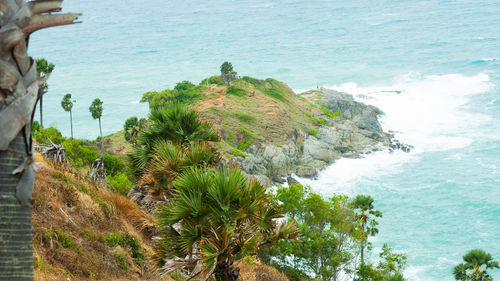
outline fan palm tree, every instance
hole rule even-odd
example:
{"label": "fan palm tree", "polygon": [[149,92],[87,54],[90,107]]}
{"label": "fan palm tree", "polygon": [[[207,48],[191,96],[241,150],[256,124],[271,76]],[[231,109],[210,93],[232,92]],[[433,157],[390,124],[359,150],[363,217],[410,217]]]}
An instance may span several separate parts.
{"label": "fan palm tree", "polygon": [[213,166],[219,161],[220,157],[216,151],[205,142],[196,142],[189,146],[184,146],[163,140],[157,143],[154,148],[152,154],[151,159],[145,168],[146,173],[142,176],[141,185],[147,185],[155,188],[157,192],[164,191],[169,191],[172,183],[181,173],[190,167],[204,167]]}
{"label": "fan palm tree", "polygon": [[[44,58],[37,58],[36,61],[38,77],[40,78],[45,76],[49,77],[55,67],[54,63],[50,63]],[[39,85],[38,95],[39,97],[40,123],[40,125],[43,129],[43,95],[47,93],[48,87],[47,83],[45,82]]]}
{"label": "fan palm tree", "polygon": [[364,250],[366,241],[369,236],[374,236],[378,233],[378,229],[376,227],[379,223],[374,219],[382,216],[382,212],[375,210],[373,204],[374,200],[371,196],[365,195],[357,195],[352,203],[354,209],[358,211],[358,217],[361,221],[362,232],[364,233],[361,238],[360,244],[361,254],[361,264],[364,264]]}
{"label": "fan palm tree", "polygon": [[499,261],[493,261],[492,255],[480,249],[475,249],[470,251],[465,255],[463,257],[464,263],[458,264],[454,269],[453,273],[456,280],[463,281],[491,281],[493,280],[486,271],[490,269],[499,268]]}
{"label": "fan palm tree", "polygon": [[70,93],[67,93],[63,98],[61,102],[61,105],[62,107],[65,111],[70,113],[70,118],[71,134],[71,138],[73,138],[73,134],[72,117],[72,109],[74,100],[71,100],[72,96]]}
{"label": "fan palm tree", "polygon": [[103,103],[99,98],[95,98],[97,99],[94,99],[89,109],[94,120],[97,119],[99,120],[100,137],[101,147],[101,156],[104,152],[104,144],[102,132],[101,119],[103,113],[103,109],[102,105]]}
{"label": "fan palm tree", "polygon": [[233,262],[249,255],[254,255],[260,246],[275,243],[280,239],[293,237],[296,233],[293,223],[278,225],[275,219],[283,217],[277,202],[266,192],[266,188],[256,181],[250,180],[239,170],[221,167],[217,169],[197,168],[191,168],[183,173],[174,183],[173,196],[169,204],[164,205],[159,213],[160,223],[164,234],[158,255],[160,265],[164,265],[165,258],[174,259],[178,262],[172,266],[164,266],[166,272],[172,271],[182,266],[192,266],[199,262],[203,263],[203,270],[190,273],[194,276],[199,274],[204,280],[213,274],[217,280],[224,280],[233,281],[238,279],[238,270],[233,266]]}
{"label": "fan palm tree", "polygon": [[219,141],[219,136],[209,123],[199,120],[197,113],[192,109],[183,105],[175,103],[170,103],[165,106],[157,109],[152,109],[149,118],[150,124],[146,129],[139,133],[138,139],[136,144],[128,156],[132,169],[136,174],[141,175],[144,168],[150,159],[154,147],[158,141],[167,140],[177,144],[184,145],[199,141]]}
{"label": "fan palm tree", "polygon": [[38,30],[54,26],[73,24],[80,14],[59,14],[61,1],[34,1],[26,2],[22,0],[0,0],[0,155],[0,280],[33,280],[33,251],[32,240],[31,207],[30,201],[33,189],[34,177],[31,125],[38,97],[39,86],[45,84],[48,76],[38,77],[36,63],[27,53],[29,35]]}

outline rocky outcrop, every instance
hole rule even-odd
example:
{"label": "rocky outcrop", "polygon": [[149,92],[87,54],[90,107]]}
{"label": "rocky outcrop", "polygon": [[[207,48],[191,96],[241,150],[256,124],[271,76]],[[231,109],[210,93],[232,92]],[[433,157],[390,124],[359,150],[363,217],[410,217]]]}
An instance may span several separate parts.
{"label": "rocky outcrop", "polygon": [[[323,88],[319,91],[311,91],[301,95],[314,102],[319,100],[323,107],[332,112],[339,111],[341,116],[329,120],[326,125],[322,126],[317,130],[317,134],[312,135],[305,132],[296,130],[288,137],[289,143],[279,146],[273,144],[257,143],[251,146],[246,152],[246,156],[233,157],[230,161],[238,165],[248,174],[254,176],[265,184],[280,184],[286,181],[288,175],[293,174],[303,177],[315,177],[320,170],[342,157],[355,158],[363,154],[378,150],[384,147],[391,147],[395,149],[402,149],[408,152],[411,147],[400,143],[391,141],[391,134],[384,133],[378,119],[382,113],[378,108],[355,101],[351,95]],[[292,181],[288,176],[288,182]]]}

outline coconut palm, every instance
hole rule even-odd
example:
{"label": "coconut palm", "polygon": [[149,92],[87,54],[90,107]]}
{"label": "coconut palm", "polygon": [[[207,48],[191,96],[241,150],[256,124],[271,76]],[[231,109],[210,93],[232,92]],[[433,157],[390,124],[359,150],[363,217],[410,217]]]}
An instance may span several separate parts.
{"label": "coconut palm", "polygon": [[[160,264],[167,273],[183,266],[193,269],[196,262],[200,262],[204,265],[201,271],[192,270],[191,275],[200,274],[203,280],[213,274],[217,280],[225,280],[232,281],[238,279],[238,270],[233,266],[233,262],[246,256],[255,254],[260,246],[273,243],[282,238],[291,238],[296,232],[293,223],[279,225],[275,220],[283,216],[278,204],[267,192],[265,187],[256,181],[250,180],[240,170],[221,167],[217,169],[197,168],[191,168],[183,173],[174,183],[173,196],[168,204],[163,206],[159,214],[163,235],[158,256]],[[174,265],[165,263],[165,259],[173,259],[177,261]]]}
{"label": "coconut palm", "polygon": [[73,138],[73,134],[72,117],[72,109],[74,100],[71,100],[72,96],[70,93],[67,93],[63,98],[61,102],[61,105],[62,107],[65,111],[70,113],[70,118],[71,134],[71,138]]}
{"label": "coconut palm", "polygon": [[361,258],[361,264],[364,264],[364,250],[368,236],[373,236],[377,234],[379,230],[375,227],[379,224],[374,218],[382,217],[382,212],[375,210],[373,204],[374,200],[371,196],[365,195],[357,195],[353,201],[352,205],[354,209],[358,211],[358,217],[360,220],[363,234],[360,240]]}
{"label": "coconut palm", "polygon": [[73,24],[80,14],[59,14],[61,1],[31,1],[27,3],[22,0],[0,0],[0,155],[0,280],[33,280],[33,258],[31,212],[31,206],[30,202],[33,189],[34,176],[31,128],[33,116],[38,98],[39,85],[45,84],[48,76],[38,77],[36,63],[27,53],[29,35],[38,30],[54,26]]}
{"label": "coconut palm", "polygon": [[492,255],[480,249],[475,249],[470,251],[465,255],[463,257],[464,263],[458,264],[454,269],[453,273],[456,280],[463,281],[491,281],[493,280],[486,271],[492,269],[499,268],[499,261],[493,261]]}
{"label": "coconut palm", "polygon": [[175,103],[170,103],[165,106],[157,109],[152,109],[149,117],[150,125],[145,129],[139,133],[136,145],[128,155],[131,165],[132,170],[138,175],[142,174],[144,168],[150,159],[154,147],[158,141],[167,140],[177,144],[184,145],[199,141],[218,141],[219,139],[217,132],[213,130],[212,126],[209,123],[199,120],[197,113],[192,109],[183,105]]}
{"label": "coconut palm", "polygon": [[[49,77],[53,70],[55,66],[53,63],[49,63],[45,58],[38,58],[37,60],[36,58],[37,73],[39,78],[45,76]],[[38,92],[39,98],[40,121],[40,125],[43,129],[43,95],[46,94],[47,90],[48,90],[48,86],[45,79],[45,82],[40,84]]]}
{"label": "coconut palm", "polygon": [[97,119],[99,120],[100,137],[101,147],[101,156],[104,152],[104,145],[102,132],[101,119],[103,111],[103,107],[102,106],[103,102],[98,98],[94,99],[89,109],[94,120]]}

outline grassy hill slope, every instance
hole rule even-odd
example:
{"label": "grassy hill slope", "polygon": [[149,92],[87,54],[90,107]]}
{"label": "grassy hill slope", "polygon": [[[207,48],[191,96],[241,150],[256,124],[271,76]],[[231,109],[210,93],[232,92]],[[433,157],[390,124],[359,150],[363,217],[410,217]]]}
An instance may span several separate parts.
{"label": "grassy hill slope", "polygon": [[151,239],[156,227],[152,218],[126,197],[110,191],[89,181],[80,173],[68,166],[54,165],[37,154],[40,170],[36,175],[32,217],[34,230],[35,266],[35,280],[129,280],[133,279],[146,280],[156,280],[149,260],[153,253]]}

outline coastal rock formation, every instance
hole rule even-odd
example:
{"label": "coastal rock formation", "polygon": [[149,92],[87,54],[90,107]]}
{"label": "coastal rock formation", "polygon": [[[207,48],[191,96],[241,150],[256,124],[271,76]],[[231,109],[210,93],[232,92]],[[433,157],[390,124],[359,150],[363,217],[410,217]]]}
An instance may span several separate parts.
{"label": "coastal rock formation", "polygon": [[293,174],[302,177],[315,177],[320,170],[342,157],[353,158],[387,147],[394,149],[401,149],[408,152],[412,147],[391,140],[392,136],[383,131],[378,119],[382,112],[376,107],[355,101],[351,95],[322,88],[318,91],[310,91],[300,95],[313,103],[320,103],[331,112],[340,112],[340,116],[329,120],[327,124],[320,127],[314,135],[296,130],[288,137],[289,143],[278,146],[273,144],[259,143],[253,144],[246,152],[246,156],[233,157],[230,162],[237,164],[248,174],[267,184],[280,184],[285,182],[287,176]]}

